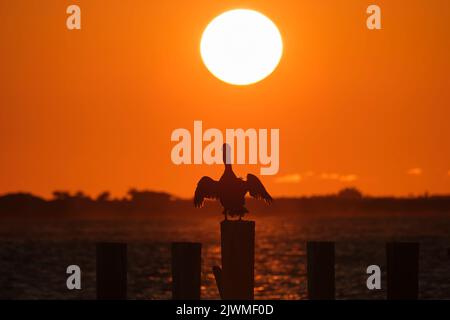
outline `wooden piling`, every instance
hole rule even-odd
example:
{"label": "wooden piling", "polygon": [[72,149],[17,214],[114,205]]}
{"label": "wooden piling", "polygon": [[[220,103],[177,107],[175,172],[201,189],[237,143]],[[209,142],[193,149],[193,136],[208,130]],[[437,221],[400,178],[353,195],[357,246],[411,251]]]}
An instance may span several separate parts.
{"label": "wooden piling", "polygon": [[221,244],[222,266],[221,279],[222,287],[221,291],[224,299],[231,300],[254,300],[254,257],[255,235],[255,221],[234,221],[226,220],[221,222]]}
{"label": "wooden piling", "polygon": [[335,299],[335,246],[334,242],[307,242],[307,270],[308,292],[308,296],[310,300],[331,300]]}
{"label": "wooden piling", "polygon": [[175,300],[200,300],[201,282],[201,243],[180,242],[176,242],[171,244],[172,264],[172,298]]}
{"label": "wooden piling", "polygon": [[123,243],[98,243],[96,247],[96,271],[97,299],[102,300],[123,300],[127,299],[127,244]]}
{"label": "wooden piling", "polygon": [[224,299],[223,290],[222,270],[219,266],[218,266],[213,266],[212,270],[215,278],[217,288],[218,288],[219,295],[221,299]]}
{"label": "wooden piling", "polygon": [[387,298],[390,300],[414,300],[418,299],[418,282],[419,260],[419,243],[405,243],[393,242],[387,244],[386,250],[387,262]]}

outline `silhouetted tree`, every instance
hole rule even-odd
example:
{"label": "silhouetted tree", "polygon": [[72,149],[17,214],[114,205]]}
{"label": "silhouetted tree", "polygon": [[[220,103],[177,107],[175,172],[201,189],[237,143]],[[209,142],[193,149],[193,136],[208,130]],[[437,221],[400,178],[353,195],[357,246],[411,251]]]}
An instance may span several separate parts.
{"label": "silhouetted tree", "polygon": [[54,199],[57,200],[66,200],[70,198],[71,197],[69,192],[65,191],[54,191],[52,194]]}
{"label": "silhouetted tree", "polygon": [[171,198],[171,195],[167,193],[162,192],[146,191],[148,190],[139,191],[135,189],[130,189],[128,193],[131,198],[131,203],[134,208],[140,210],[156,210],[165,209],[169,203]]}
{"label": "silhouetted tree", "polygon": [[88,200],[91,198],[85,194],[85,193],[81,191],[77,191],[73,197],[74,199],[79,200]]}
{"label": "silhouetted tree", "polygon": [[110,192],[106,191],[105,191],[101,193],[97,196],[96,201],[103,202],[109,201],[110,199]]}
{"label": "silhouetted tree", "polygon": [[13,216],[24,215],[32,216],[37,213],[41,213],[45,211],[46,201],[29,193],[16,193],[14,194],[7,194],[0,197],[0,213],[7,215]]}
{"label": "silhouetted tree", "polygon": [[341,190],[338,192],[338,196],[339,198],[348,199],[361,199],[363,198],[363,194],[356,188],[355,187],[351,187],[349,188],[345,188]]}

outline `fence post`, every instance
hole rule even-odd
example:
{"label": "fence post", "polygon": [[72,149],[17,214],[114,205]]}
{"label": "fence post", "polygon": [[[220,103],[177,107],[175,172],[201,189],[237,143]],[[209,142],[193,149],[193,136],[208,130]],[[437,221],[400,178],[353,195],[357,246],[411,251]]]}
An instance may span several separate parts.
{"label": "fence post", "polygon": [[418,282],[419,260],[419,243],[406,243],[392,242],[387,244],[386,251],[387,249],[387,298],[390,300],[397,300],[402,299],[413,300],[418,299]]}
{"label": "fence post", "polygon": [[175,242],[171,244],[172,264],[172,298],[175,300],[200,300],[201,284],[201,243],[179,242]]}
{"label": "fence post", "polygon": [[255,222],[251,221],[235,220],[236,221],[226,220],[221,222],[221,252],[222,258],[221,283],[221,291],[223,299],[232,300],[254,300],[254,257],[255,235]]}
{"label": "fence post", "polygon": [[335,242],[307,242],[307,264],[308,298],[311,300],[331,300],[335,299]]}
{"label": "fence post", "polygon": [[96,247],[96,271],[97,299],[102,300],[123,300],[127,299],[127,243],[98,243]]}

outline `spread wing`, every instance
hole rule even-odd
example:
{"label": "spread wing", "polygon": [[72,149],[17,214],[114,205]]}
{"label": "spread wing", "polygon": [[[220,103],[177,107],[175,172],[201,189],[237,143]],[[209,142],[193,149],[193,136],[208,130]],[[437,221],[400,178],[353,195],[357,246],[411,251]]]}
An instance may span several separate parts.
{"label": "spread wing", "polygon": [[211,177],[203,176],[199,181],[196,188],[194,198],[194,206],[197,207],[202,207],[204,202],[205,197],[206,198],[211,199],[217,199],[219,198],[219,194],[218,181],[216,181],[210,178]]}
{"label": "spread wing", "polygon": [[247,189],[251,196],[257,199],[262,199],[266,202],[270,204],[273,200],[259,179],[255,176],[251,174],[248,174],[246,184],[247,182]]}

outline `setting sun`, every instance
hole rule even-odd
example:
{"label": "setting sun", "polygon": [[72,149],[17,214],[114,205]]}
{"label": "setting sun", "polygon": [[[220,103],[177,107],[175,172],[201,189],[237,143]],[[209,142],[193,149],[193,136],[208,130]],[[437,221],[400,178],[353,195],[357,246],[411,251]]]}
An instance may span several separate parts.
{"label": "setting sun", "polygon": [[283,49],[282,39],[279,31],[275,24],[268,18],[262,14],[256,11],[244,9],[236,9],[224,13],[218,16],[209,23],[202,36],[201,45],[201,55],[204,62],[209,71],[216,77],[225,82],[236,85],[248,85],[262,80],[272,73],[277,66],[281,58]]}

